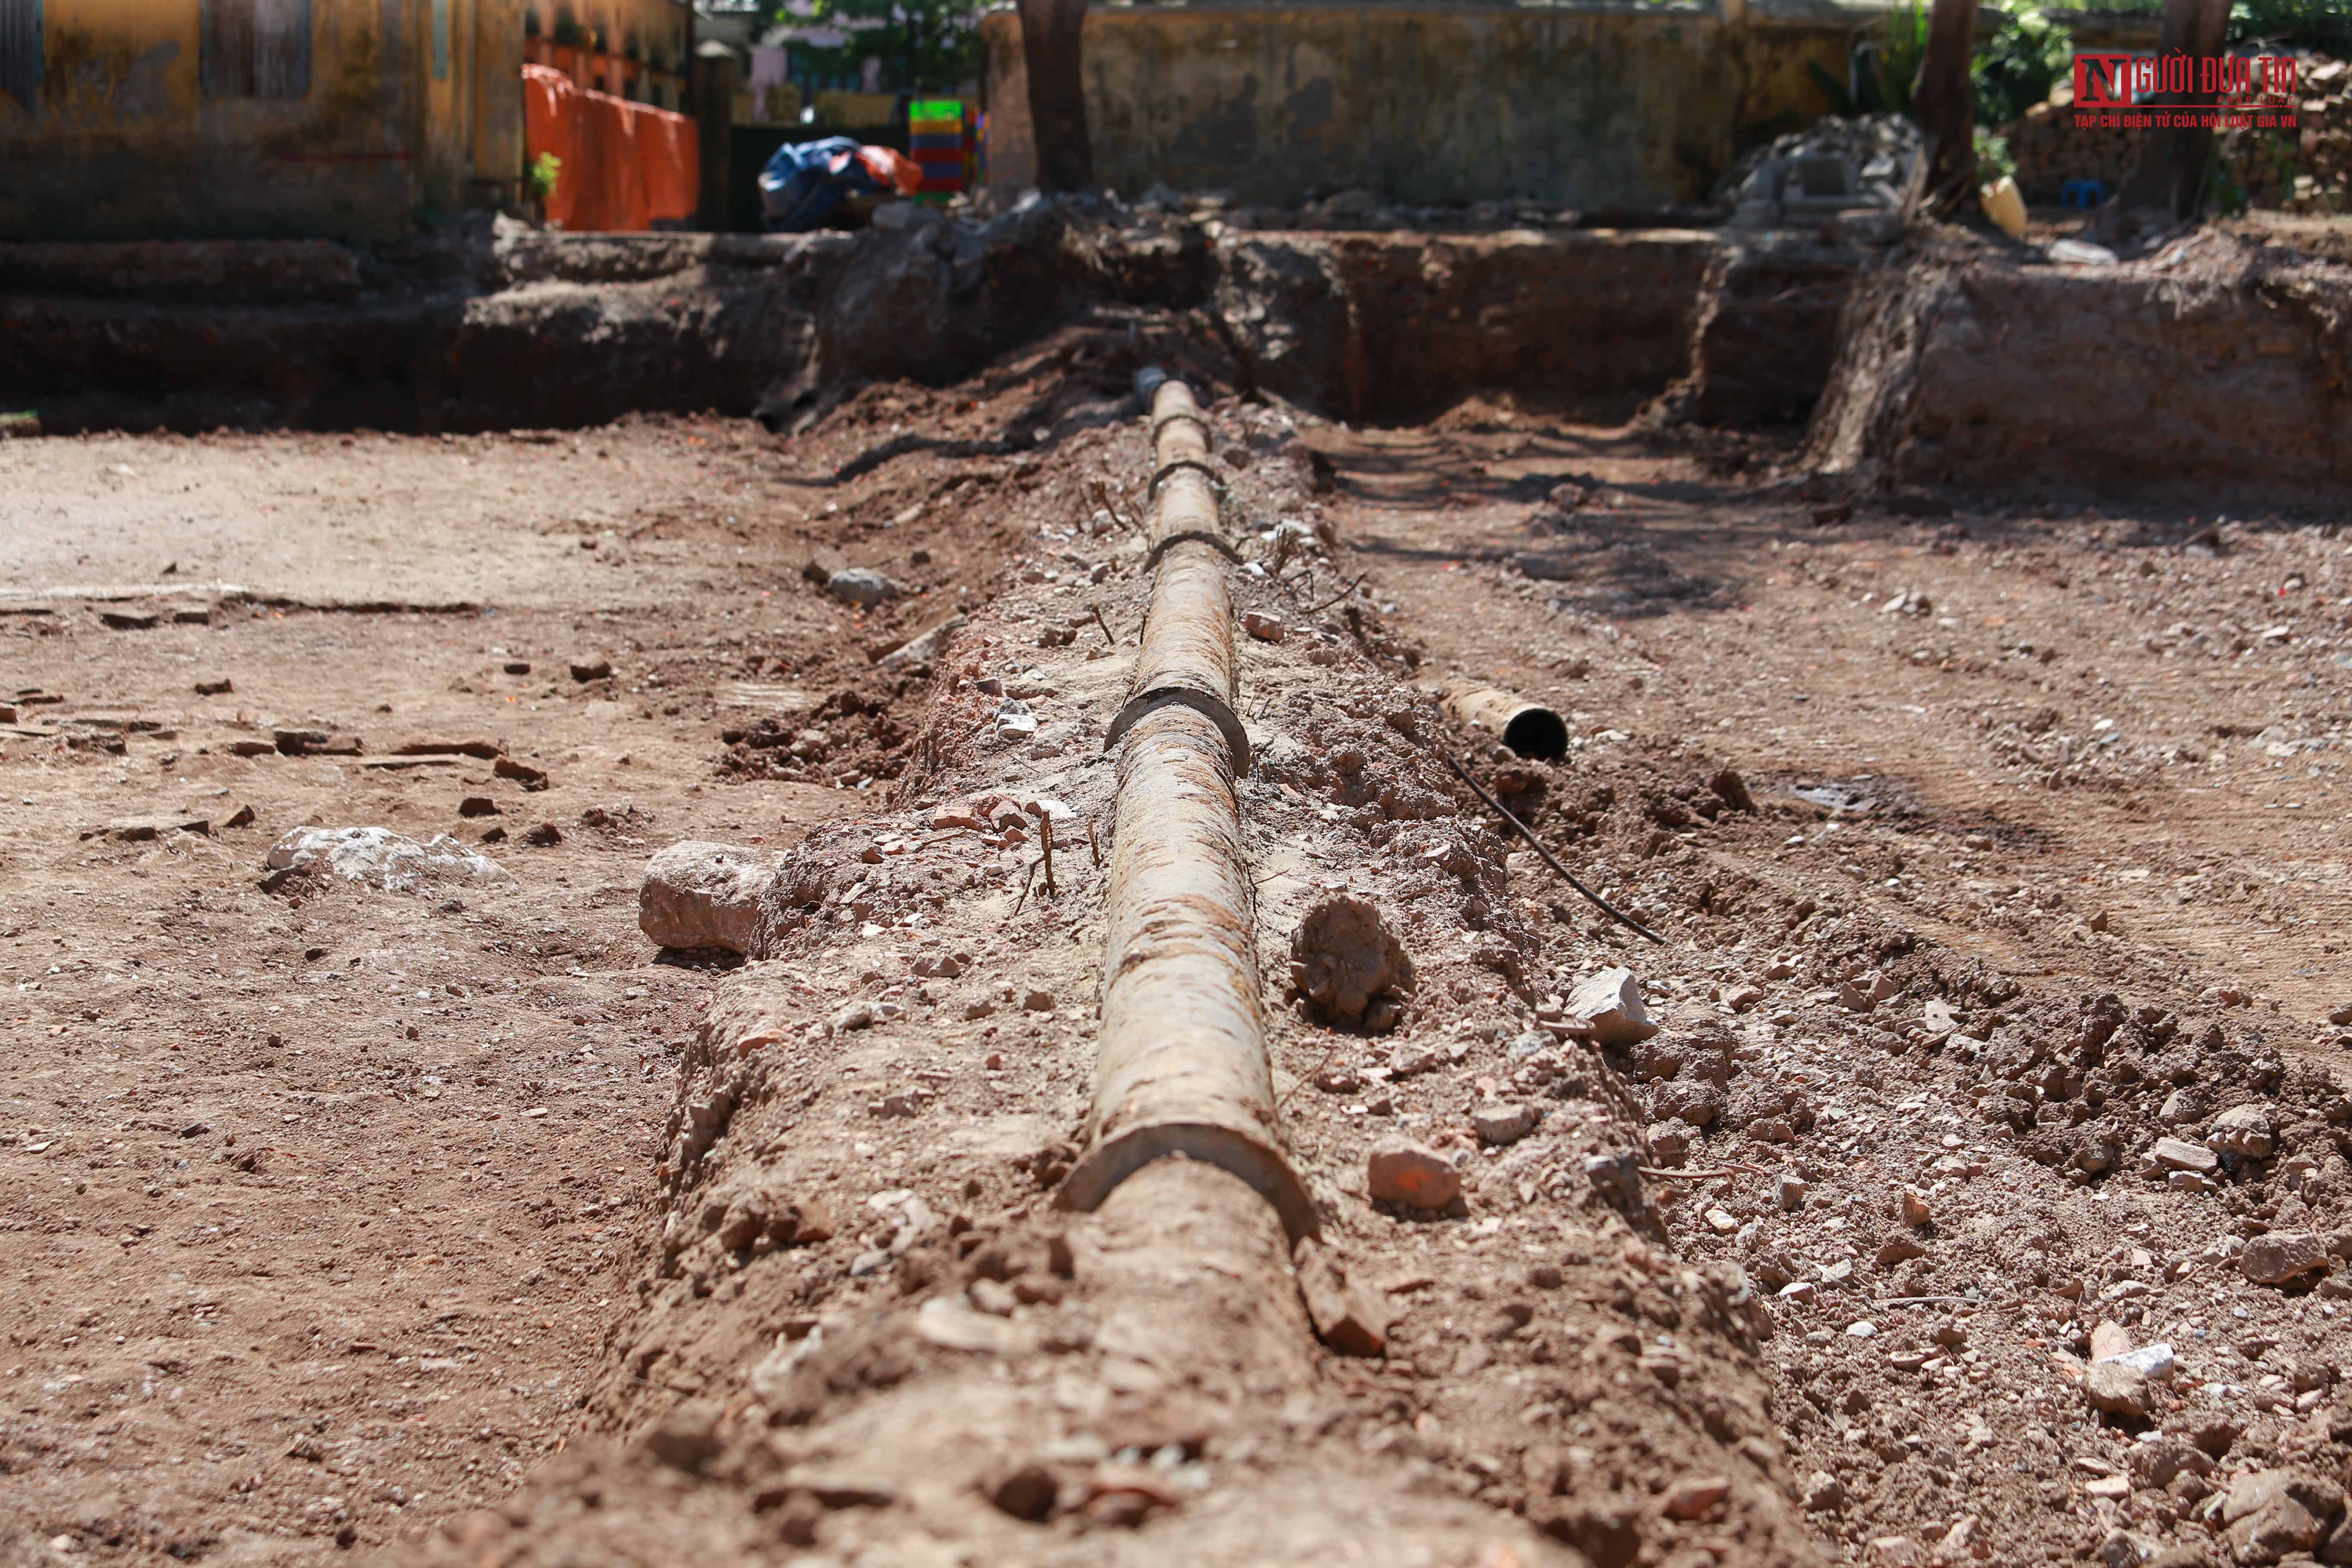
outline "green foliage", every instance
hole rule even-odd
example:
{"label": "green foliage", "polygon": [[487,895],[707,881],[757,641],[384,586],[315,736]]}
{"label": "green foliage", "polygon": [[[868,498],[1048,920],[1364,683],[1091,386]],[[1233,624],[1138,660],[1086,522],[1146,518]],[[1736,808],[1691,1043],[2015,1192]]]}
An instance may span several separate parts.
{"label": "green foliage", "polygon": [[1980,122],[1974,128],[1974,149],[1979,180],[1982,184],[1991,184],[2005,176],[2015,176],[2016,163],[2007,139],[1990,131]]}
{"label": "green foliage", "polygon": [[1926,0],[1902,0],[1853,45],[1850,64],[1850,82],[1840,82],[1816,61],[1807,61],[1806,71],[1830,101],[1833,112],[1843,118],[1883,112],[1910,113],[1912,87],[1926,48],[1929,15]]}
{"label": "green foliage", "polygon": [[580,47],[583,40],[583,31],[577,19],[566,11],[558,13],[551,36],[554,45],[564,47]]}
{"label": "green foliage", "polygon": [[2045,10],[2026,6],[2009,12],[1998,33],[1975,54],[1971,66],[1976,118],[1981,124],[2000,125],[2019,118],[2031,107],[2046,100],[2053,85],[2071,77],[2074,45],[2072,31]]}
{"label": "green foliage", "polygon": [[2352,41],[2352,7],[2343,0],[2235,0],[2231,12],[2230,38],[2234,42],[2262,41],[2314,48],[2340,55]]}
{"label": "green foliage", "polygon": [[772,0],[763,14],[765,19],[842,28],[853,35],[845,44],[826,49],[795,42],[792,47],[796,72],[803,68],[818,77],[856,76],[863,59],[876,56],[883,62],[882,80],[892,89],[920,92],[950,89],[976,78],[980,70],[979,0],[816,0],[806,15],[787,14],[781,0]]}
{"label": "green foliage", "polygon": [[1886,14],[1882,26],[1877,64],[1878,87],[1883,109],[1907,115],[1911,112],[1912,88],[1927,49],[1930,18],[1927,0],[1903,0]]}
{"label": "green foliage", "polygon": [[2242,216],[2250,206],[2250,193],[2236,177],[2229,163],[2221,155],[2218,139],[2210,149],[2206,178],[2211,205],[2221,216],[2233,217]]}
{"label": "green foliage", "polygon": [[555,154],[543,153],[531,162],[526,174],[527,186],[534,198],[543,200],[552,195],[557,188],[561,173],[562,160]]}
{"label": "green foliage", "polygon": [[[2231,8],[2228,37],[2232,44],[2263,43],[2315,49],[2339,57],[2352,51],[2352,5],[2346,0],[2236,0]],[[2044,11],[2061,12],[2089,9],[2160,16],[2164,0],[2043,0]]]}

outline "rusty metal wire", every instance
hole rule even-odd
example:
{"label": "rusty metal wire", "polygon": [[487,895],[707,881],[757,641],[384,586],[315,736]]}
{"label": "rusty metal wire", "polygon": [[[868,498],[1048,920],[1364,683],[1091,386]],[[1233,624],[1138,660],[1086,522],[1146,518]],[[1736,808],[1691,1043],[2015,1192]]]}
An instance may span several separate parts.
{"label": "rusty metal wire", "polygon": [[1479,784],[1450,753],[1440,752],[1448,766],[1487,806],[1502,816],[1555,872],[1570,885],[1575,890],[1619,923],[1658,944],[1666,945],[1664,938],[1620,911],[1588,889],[1559,862],[1527,826]]}

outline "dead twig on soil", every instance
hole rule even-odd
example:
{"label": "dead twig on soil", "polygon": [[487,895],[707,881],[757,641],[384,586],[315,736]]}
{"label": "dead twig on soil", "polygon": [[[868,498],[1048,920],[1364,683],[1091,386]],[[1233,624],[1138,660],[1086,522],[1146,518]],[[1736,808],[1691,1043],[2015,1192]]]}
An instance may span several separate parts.
{"label": "dead twig on soil", "polygon": [[1582,896],[1613,920],[1659,945],[1666,945],[1664,938],[1618,910],[1588,889],[1559,862],[1526,825],[1522,823],[1469,774],[1450,752],[1440,752],[1449,767],[1487,806],[1500,815],[1556,873]]}
{"label": "dead twig on soil", "polygon": [[1037,862],[1028,862],[1024,874],[1024,886],[1013,914],[1017,916],[1025,903],[1037,866]]}
{"label": "dead twig on soil", "polygon": [[1289,1100],[1310,1082],[1328,1066],[1339,1053],[1339,1046],[1335,1042],[1306,1074],[1276,1100],[1276,1109],[1278,1113],[1286,1105]]}
{"label": "dead twig on soil", "polygon": [[1130,529],[1141,526],[1137,519],[1120,505],[1109,487],[1100,480],[1088,480],[1089,491],[1099,509],[1110,514],[1115,522]]}
{"label": "dead twig on soil", "polygon": [[1095,868],[1099,869],[1101,866],[1101,857],[1096,837],[1093,820],[1089,818],[1087,823],[1087,830],[1089,847]]}
{"label": "dead twig on soil", "polygon": [[1708,1170],[1692,1171],[1666,1167],[1637,1166],[1642,1174],[1655,1179],[1695,1182],[1733,1178],[1739,1174],[1769,1175],[1770,1172],[1761,1167],[1746,1163],[1732,1163]]}
{"label": "dead twig on soil", "polygon": [[1118,640],[1108,626],[1098,605],[1090,602],[1086,607],[1106,637],[1107,643],[1113,647],[1118,647]]}
{"label": "dead twig on soil", "polygon": [[1360,574],[1331,598],[1308,607],[1303,614],[1309,616],[1316,615],[1346,598],[1360,586],[1369,573]]}
{"label": "dead twig on soil", "polygon": [[1040,818],[1041,847],[1045,877],[1044,894],[1048,897],[1058,896],[1052,863],[1053,848],[1053,818],[1048,815]]}

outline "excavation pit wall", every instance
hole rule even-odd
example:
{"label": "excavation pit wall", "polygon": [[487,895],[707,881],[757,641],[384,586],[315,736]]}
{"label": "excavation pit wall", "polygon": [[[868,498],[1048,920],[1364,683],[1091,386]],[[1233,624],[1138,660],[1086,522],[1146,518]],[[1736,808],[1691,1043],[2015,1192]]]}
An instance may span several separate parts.
{"label": "excavation pit wall", "polygon": [[[0,245],[0,388],[52,432],[222,426],[464,431],[595,425],[638,411],[719,411],[790,430],[871,379],[949,384],[1076,320],[1147,320],[1217,345],[1204,369],[1219,382],[1350,423],[1412,424],[1481,393],[1586,422],[1809,429],[1807,468],[1874,484],[2299,505],[2352,476],[2343,391],[2352,365],[2352,268],[2210,231],[2115,268],[2055,267],[2031,249],[1945,232],[1885,251],[1826,244],[1812,236],[1660,229],[1449,234],[1231,227],[1218,221],[1045,202],[991,221],[805,237],[556,235],[503,220],[376,252],[317,241]],[[1034,443],[1033,428],[1001,434],[1005,452]]]}
{"label": "excavation pit wall", "polygon": [[[1262,1195],[1213,1166],[1171,1156],[1129,1175],[1089,1215],[1057,1209],[1091,1099],[1116,770],[1102,732],[1128,695],[1149,583],[1139,531],[1054,537],[942,655],[919,764],[876,816],[821,827],[776,868],[750,963],[721,987],[682,1064],[635,1311],[615,1330],[582,1439],[506,1512],[461,1533],[467,1561],[542,1562],[631,1542],[740,1552],[751,1561],[962,1549],[977,1561],[1244,1563],[1351,1550],[1371,1562],[1472,1559],[1503,1548],[1522,1563],[1626,1564],[1705,1538],[1754,1563],[1813,1563],[1754,1358],[1767,1319],[1737,1268],[1693,1268],[1673,1256],[1643,1183],[1638,1108],[1619,1073],[1591,1047],[1538,1030],[1533,1013],[1554,963],[1507,889],[1504,842],[1457,804],[1442,762],[1443,716],[1403,680],[1409,651],[1368,606],[1311,618],[1258,573],[1235,568],[1236,609],[1284,622],[1281,642],[1241,638],[1241,690],[1255,764],[1236,787],[1256,886],[1253,926],[1286,1152],[1312,1197],[1310,1263]],[[1291,931],[1339,890],[1376,905],[1412,953],[1415,979],[1391,1033],[1330,1026],[1289,995]],[[1228,399],[1211,410],[1216,447],[1260,454],[1231,478],[1227,510],[1250,557],[1328,567],[1307,459],[1282,414]],[[1150,461],[1139,416],[1066,445],[1048,485],[1083,520],[1090,480],[1138,500]],[[1460,1201],[1425,1213],[1371,1199],[1365,1171],[1374,1143],[1427,1139],[1464,1176]],[[1344,1356],[1318,1342],[1293,1268],[1301,1263],[1387,1304],[1385,1354]],[[1541,1124],[1486,1147],[1459,1131],[1465,1075],[1497,1079]],[[1038,868],[1040,811],[1055,819],[1053,891]],[[1113,648],[1082,606],[1091,601],[1122,641]]]}
{"label": "excavation pit wall", "polygon": [[[634,412],[711,410],[785,423],[821,391],[872,378],[954,382],[1059,324],[1107,309],[1196,318],[1225,348],[1223,378],[1347,420],[1406,421],[1431,416],[1475,391],[1507,391],[1598,417],[1621,418],[1687,372],[1690,331],[1717,238],[1699,230],[1433,233],[1254,232],[1189,218],[1044,204],[990,221],[806,236],[561,236],[502,220],[375,252],[320,241],[0,245],[0,386],[55,434],[102,428],[375,428],[428,432],[588,426]],[[1861,254],[1843,250],[1827,262],[1851,272]]]}
{"label": "excavation pit wall", "polygon": [[1855,284],[1804,456],[1809,467],[1875,483],[2009,490],[2024,488],[2079,498],[2139,496],[2207,509],[2219,500],[2312,511],[2328,507],[2352,479],[2352,267],[2206,229],[2117,267],[2044,266],[2023,248],[1949,234],[1889,257]]}

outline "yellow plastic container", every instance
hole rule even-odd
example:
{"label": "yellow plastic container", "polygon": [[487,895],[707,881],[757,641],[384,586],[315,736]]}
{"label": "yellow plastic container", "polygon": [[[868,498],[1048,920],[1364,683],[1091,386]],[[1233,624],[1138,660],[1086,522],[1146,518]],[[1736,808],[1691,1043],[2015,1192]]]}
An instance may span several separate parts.
{"label": "yellow plastic container", "polygon": [[1994,183],[1980,189],[1980,203],[1988,217],[2012,238],[2022,238],[2027,229],[2027,212],[2019,189],[2013,177],[2005,175]]}

